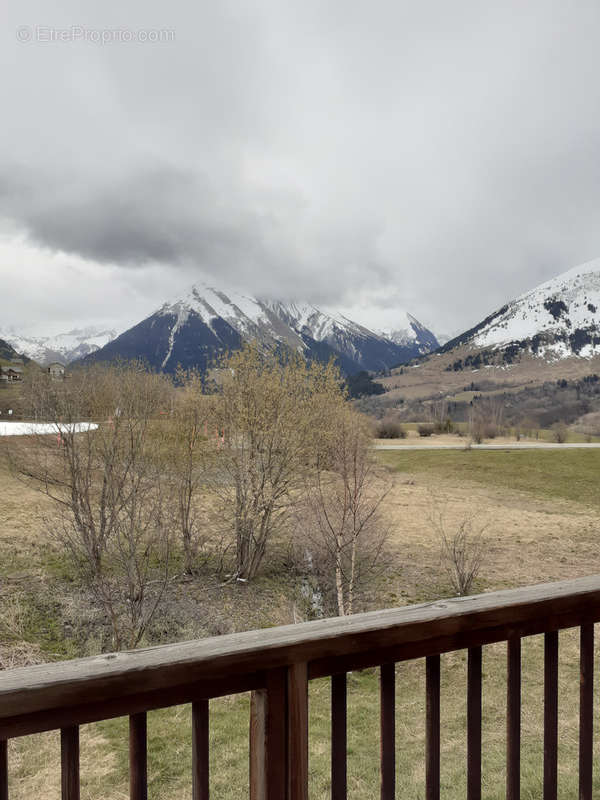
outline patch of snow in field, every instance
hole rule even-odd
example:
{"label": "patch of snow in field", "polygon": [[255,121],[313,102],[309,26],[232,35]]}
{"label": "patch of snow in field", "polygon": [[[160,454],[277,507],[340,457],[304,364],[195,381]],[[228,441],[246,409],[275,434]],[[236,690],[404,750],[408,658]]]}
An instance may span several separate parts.
{"label": "patch of snow in field", "polygon": [[6,422],[0,421],[0,436],[23,435],[48,434],[55,434],[71,432],[78,433],[98,429],[98,424],[84,422],[71,424],[53,423],[15,422]]}

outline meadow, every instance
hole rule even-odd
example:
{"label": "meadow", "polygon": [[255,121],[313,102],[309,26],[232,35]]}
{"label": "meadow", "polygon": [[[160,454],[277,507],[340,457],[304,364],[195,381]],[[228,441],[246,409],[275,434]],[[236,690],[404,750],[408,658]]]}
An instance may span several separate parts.
{"label": "meadow", "polygon": [[[450,595],[451,589],[439,558],[439,546],[429,522],[432,505],[441,506],[450,527],[469,514],[485,529],[486,556],[475,588],[478,592],[600,572],[597,525],[599,451],[550,451],[535,452],[441,451],[379,452],[378,457],[393,483],[385,505],[390,530],[385,571],[380,574],[369,600],[370,607],[401,605]],[[73,657],[77,652],[51,598],[69,592],[75,581],[50,545],[41,538],[47,499],[22,485],[2,467],[0,481],[4,518],[0,539],[1,598],[44,596],[46,601],[27,602],[17,626],[26,641],[39,644],[39,659]],[[158,800],[191,798],[191,724],[189,707],[178,707],[149,714],[149,760],[150,796]],[[230,800],[247,797],[249,698],[245,695],[211,701],[211,796]],[[366,670],[349,676],[348,713],[349,798],[373,798],[378,793],[378,678],[376,670]],[[398,797],[419,800],[424,797],[424,661],[397,664],[397,733]],[[452,800],[466,796],[466,652],[442,656],[442,797]],[[127,798],[127,721],[122,719],[85,726],[82,731],[82,798]],[[494,800],[504,796],[506,645],[484,647],[483,679],[484,737],[483,753],[484,797]],[[540,636],[523,642],[522,798],[541,796],[543,643]],[[10,742],[11,796],[20,800],[37,795],[52,800],[60,797],[59,734],[53,733]],[[559,797],[570,798],[577,794],[578,640],[574,630],[560,634],[560,680]],[[329,682],[323,679],[310,684],[310,797],[320,800],[329,797]],[[238,628],[291,622],[290,586],[277,580],[277,553],[273,568],[257,580],[252,596],[270,598],[250,619],[239,615]],[[226,598],[233,615],[249,598],[234,587]],[[595,790],[600,792],[600,772],[595,771]],[[600,700],[597,681],[596,712]]]}

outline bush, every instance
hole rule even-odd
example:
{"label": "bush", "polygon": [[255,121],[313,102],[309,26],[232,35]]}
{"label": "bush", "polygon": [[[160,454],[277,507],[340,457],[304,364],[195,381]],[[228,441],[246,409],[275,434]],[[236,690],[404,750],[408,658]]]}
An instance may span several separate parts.
{"label": "bush", "polygon": [[429,422],[424,424],[420,424],[417,429],[420,437],[427,437],[432,435],[435,431],[435,426]]}
{"label": "bush", "polygon": [[558,443],[566,443],[568,436],[568,428],[564,422],[557,422],[552,426],[554,442]]}
{"label": "bush", "polygon": [[400,423],[388,420],[383,420],[377,424],[375,431],[376,438],[383,439],[404,439],[407,435],[406,431]]}

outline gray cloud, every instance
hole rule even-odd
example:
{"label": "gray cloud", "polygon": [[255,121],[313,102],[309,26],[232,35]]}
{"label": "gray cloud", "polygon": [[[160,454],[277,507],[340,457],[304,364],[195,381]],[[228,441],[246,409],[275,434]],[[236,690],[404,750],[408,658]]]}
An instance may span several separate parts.
{"label": "gray cloud", "polygon": [[[91,280],[98,291],[103,278],[124,287],[122,302],[107,290],[111,316],[132,314],[134,293],[149,310],[175,289],[203,275],[262,293],[301,297],[329,305],[373,304],[373,316],[397,303],[439,331],[468,327],[501,303],[554,274],[600,254],[600,90],[597,85],[600,5],[579,0],[509,0],[501,4],[426,0],[420,4],[382,0],[374,6],[357,0],[190,3],[134,0],[122,7],[57,0],[52,5],[28,0],[8,10],[2,32],[0,97],[4,112],[0,135],[0,214],[12,231],[23,232],[2,255],[26,266],[28,247],[39,250],[31,274],[40,272],[45,258],[59,277],[66,308],[83,308],[82,286]],[[118,30],[173,29],[174,42],[142,43],[36,42],[36,25]],[[68,280],[74,259],[85,259],[86,281]],[[23,24],[30,27],[34,41],[19,44],[14,31]],[[24,277],[6,264],[8,287]],[[28,303],[10,313],[26,321]],[[103,316],[97,297],[88,313]],[[37,316],[44,314],[40,295]]]}

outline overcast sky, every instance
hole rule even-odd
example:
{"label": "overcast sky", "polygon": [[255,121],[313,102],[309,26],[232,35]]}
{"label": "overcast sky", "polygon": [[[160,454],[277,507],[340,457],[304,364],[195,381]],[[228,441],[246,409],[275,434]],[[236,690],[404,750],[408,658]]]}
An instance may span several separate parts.
{"label": "overcast sky", "polygon": [[394,308],[406,309],[437,332],[457,332],[475,323],[506,300],[579,263],[600,256],[600,4],[594,0],[452,0],[182,0],[129,0],[125,3],[7,0],[2,9],[0,60],[0,265],[2,306],[0,328],[55,333],[86,323],[105,322],[123,329],[202,278],[264,294],[353,309],[375,327],[393,318]]}

